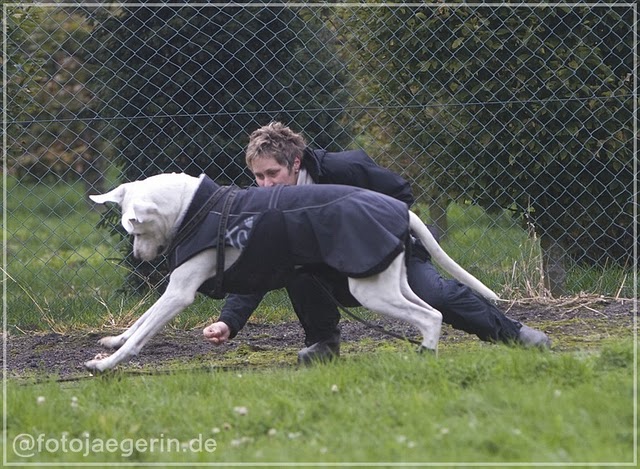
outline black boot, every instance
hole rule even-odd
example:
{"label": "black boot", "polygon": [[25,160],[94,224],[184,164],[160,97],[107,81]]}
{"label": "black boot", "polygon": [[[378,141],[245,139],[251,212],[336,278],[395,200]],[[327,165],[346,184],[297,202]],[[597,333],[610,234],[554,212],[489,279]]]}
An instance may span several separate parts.
{"label": "black boot", "polygon": [[308,365],[319,362],[329,362],[339,357],[340,353],[340,331],[336,330],[331,336],[326,339],[316,342],[298,352],[298,365]]}
{"label": "black boot", "polygon": [[549,349],[551,346],[551,342],[547,335],[543,332],[539,330],[529,327],[523,324],[517,336],[516,344],[517,343],[525,347],[537,347],[545,349]]}

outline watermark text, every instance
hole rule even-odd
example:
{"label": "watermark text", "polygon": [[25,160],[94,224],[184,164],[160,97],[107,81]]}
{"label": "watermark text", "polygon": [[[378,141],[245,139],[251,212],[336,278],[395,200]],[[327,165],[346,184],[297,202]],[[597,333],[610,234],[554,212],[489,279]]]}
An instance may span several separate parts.
{"label": "watermark text", "polygon": [[151,438],[103,438],[93,437],[86,432],[80,436],[73,437],[66,433],[59,436],[48,435],[44,433],[36,434],[23,433],[16,436],[13,440],[13,451],[19,458],[32,458],[42,453],[57,454],[64,454],[69,453],[80,454],[85,457],[92,455],[105,453],[118,454],[124,458],[128,458],[135,454],[142,453],[214,453],[218,447],[215,438],[206,437],[201,434],[190,440],[184,441],[166,436],[162,433],[159,437]]}

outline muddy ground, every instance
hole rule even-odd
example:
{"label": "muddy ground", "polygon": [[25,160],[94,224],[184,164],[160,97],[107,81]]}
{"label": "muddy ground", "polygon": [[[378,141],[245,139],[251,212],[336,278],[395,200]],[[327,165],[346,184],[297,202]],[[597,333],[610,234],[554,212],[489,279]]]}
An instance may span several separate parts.
{"label": "muddy ground", "polygon": [[[303,336],[301,328],[297,322],[270,324],[250,322],[238,336],[227,344],[216,347],[203,340],[200,328],[189,330],[179,330],[169,327],[153,338],[136,358],[118,367],[125,372],[141,373],[175,369],[268,366],[295,366],[297,350],[303,346]],[[606,339],[633,335],[634,303],[629,300],[617,300],[591,297],[576,298],[544,303],[520,302],[506,309],[507,315],[530,326],[544,330],[553,342],[552,350],[566,350],[598,347]],[[7,375],[17,377],[51,377],[64,380],[81,378],[90,375],[81,364],[106,350],[98,345],[99,338],[121,332],[116,330],[101,329],[92,331],[77,331],[67,334],[45,333],[11,334],[7,336]],[[343,319],[341,324],[343,341],[342,356],[362,353],[384,346],[400,346],[400,341],[353,320]],[[465,345],[480,341],[476,337],[444,325],[441,338],[441,351],[454,344]],[[416,331],[399,323],[377,318],[370,321],[407,337],[417,338]]]}

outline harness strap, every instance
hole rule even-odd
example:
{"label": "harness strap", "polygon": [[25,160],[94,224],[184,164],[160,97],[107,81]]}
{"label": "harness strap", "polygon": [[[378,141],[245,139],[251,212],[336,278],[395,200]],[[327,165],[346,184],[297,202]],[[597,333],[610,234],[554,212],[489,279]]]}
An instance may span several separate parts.
{"label": "harness strap", "polygon": [[214,297],[223,297],[223,284],[225,256],[225,238],[228,222],[231,206],[236,195],[238,189],[234,189],[229,186],[223,205],[218,229],[216,251],[216,273],[214,283],[213,293]]}
{"label": "harness strap", "polygon": [[222,186],[211,194],[210,196],[192,217],[187,222],[183,224],[180,230],[175,236],[170,248],[166,251],[170,253],[182,242],[186,239],[197,226],[199,226],[209,213],[212,208],[216,205],[221,198],[231,187],[226,186]]}

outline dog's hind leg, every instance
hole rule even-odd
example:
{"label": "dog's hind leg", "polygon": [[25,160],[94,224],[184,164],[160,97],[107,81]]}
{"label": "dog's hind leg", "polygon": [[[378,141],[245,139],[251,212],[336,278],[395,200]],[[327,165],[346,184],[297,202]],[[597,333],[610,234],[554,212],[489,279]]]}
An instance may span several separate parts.
{"label": "dog's hind leg", "polygon": [[349,278],[349,288],[353,296],[365,307],[377,313],[402,320],[416,327],[423,335],[422,347],[436,352],[442,324],[442,314],[422,300],[413,292],[408,284],[404,253],[402,253],[393,261],[386,270],[376,275],[365,278]]}

